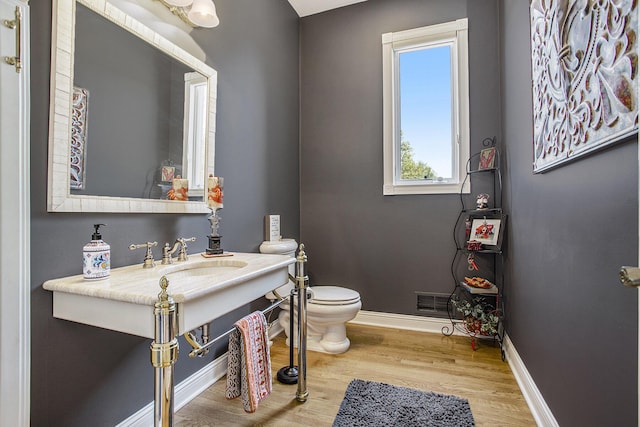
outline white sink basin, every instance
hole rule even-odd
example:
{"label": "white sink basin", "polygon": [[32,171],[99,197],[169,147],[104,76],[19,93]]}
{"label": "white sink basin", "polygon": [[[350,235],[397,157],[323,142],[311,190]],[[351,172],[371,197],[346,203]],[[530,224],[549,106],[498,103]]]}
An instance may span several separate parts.
{"label": "white sink basin", "polygon": [[211,260],[185,266],[174,266],[161,269],[160,274],[165,275],[169,282],[170,286],[174,280],[181,280],[205,276],[214,276],[235,271],[239,269],[247,267],[248,263],[244,261],[234,260]]}

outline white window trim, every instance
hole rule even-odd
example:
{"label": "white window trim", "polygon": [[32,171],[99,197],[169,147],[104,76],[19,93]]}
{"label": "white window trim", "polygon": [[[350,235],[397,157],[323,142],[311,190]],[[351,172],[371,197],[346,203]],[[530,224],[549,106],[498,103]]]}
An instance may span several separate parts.
{"label": "white window trim", "polygon": [[[183,163],[182,167],[183,177],[189,179],[189,196],[200,197],[204,197],[204,188],[206,180],[204,166],[206,162],[206,116],[203,112],[206,110],[207,88],[207,78],[198,72],[191,72],[184,75],[185,84],[184,101],[184,121],[185,125],[183,131]],[[204,96],[198,95],[198,90],[202,90],[204,86]]]}
{"label": "white window trim", "polygon": [[[451,22],[391,33],[382,34],[383,60],[383,144],[384,176],[383,195],[435,194],[470,193],[470,182],[466,178],[466,164],[470,156],[469,119],[469,83],[468,60],[468,21],[466,18]],[[453,180],[444,182],[398,180],[400,132],[397,128],[399,99],[399,75],[397,67],[398,50],[447,40],[454,41],[452,52],[452,88],[457,107],[453,106],[454,133],[457,137],[457,157],[458,161],[454,163]]]}

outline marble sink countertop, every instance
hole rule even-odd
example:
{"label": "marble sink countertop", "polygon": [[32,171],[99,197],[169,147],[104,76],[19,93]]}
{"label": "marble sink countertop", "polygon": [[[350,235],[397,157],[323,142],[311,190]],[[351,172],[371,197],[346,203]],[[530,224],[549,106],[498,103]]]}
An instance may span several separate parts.
{"label": "marble sink countertop", "polygon": [[[154,268],[143,268],[142,263],[129,266],[111,269],[109,278],[101,280],[85,280],[81,275],[49,280],[43,284],[43,288],[50,291],[68,293],[150,306],[154,305],[161,290],[159,283],[161,276],[166,275],[169,282],[167,291],[177,304],[193,300],[252,279],[274,270],[285,267],[295,262],[294,258],[287,255],[248,253],[234,253],[230,256],[209,258],[205,258],[198,254],[192,254],[187,261],[164,265],[157,261]],[[205,271],[209,274],[198,274],[183,276],[187,270],[210,268],[214,269]]]}

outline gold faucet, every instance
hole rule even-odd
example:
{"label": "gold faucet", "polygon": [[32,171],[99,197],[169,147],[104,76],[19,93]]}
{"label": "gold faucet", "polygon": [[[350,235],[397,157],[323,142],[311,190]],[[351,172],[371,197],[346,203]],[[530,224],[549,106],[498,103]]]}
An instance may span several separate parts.
{"label": "gold faucet", "polygon": [[187,246],[186,242],[192,242],[196,240],[195,236],[190,238],[178,238],[171,247],[169,243],[165,243],[163,249],[162,264],[172,264],[173,260],[172,255],[180,246],[180,250],[177,259],[179,261],[186,261],[188,258],[187,250]]}

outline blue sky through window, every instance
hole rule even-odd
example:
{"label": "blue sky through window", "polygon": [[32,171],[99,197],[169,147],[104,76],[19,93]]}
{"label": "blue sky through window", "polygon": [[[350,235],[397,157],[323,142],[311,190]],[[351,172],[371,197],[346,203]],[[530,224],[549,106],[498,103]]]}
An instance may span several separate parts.
{"label": "blue sky through window", "polygon": [[399,55],[400,93],[400,126],[404,139],[410,143],[414,150],[413,155],[414,160],[424,162],[434,169],[439,177],[452,178],[451,125],[452,121],[451,112],[451,47],[447,45],[441,45],[417,50],[403,52]]}

